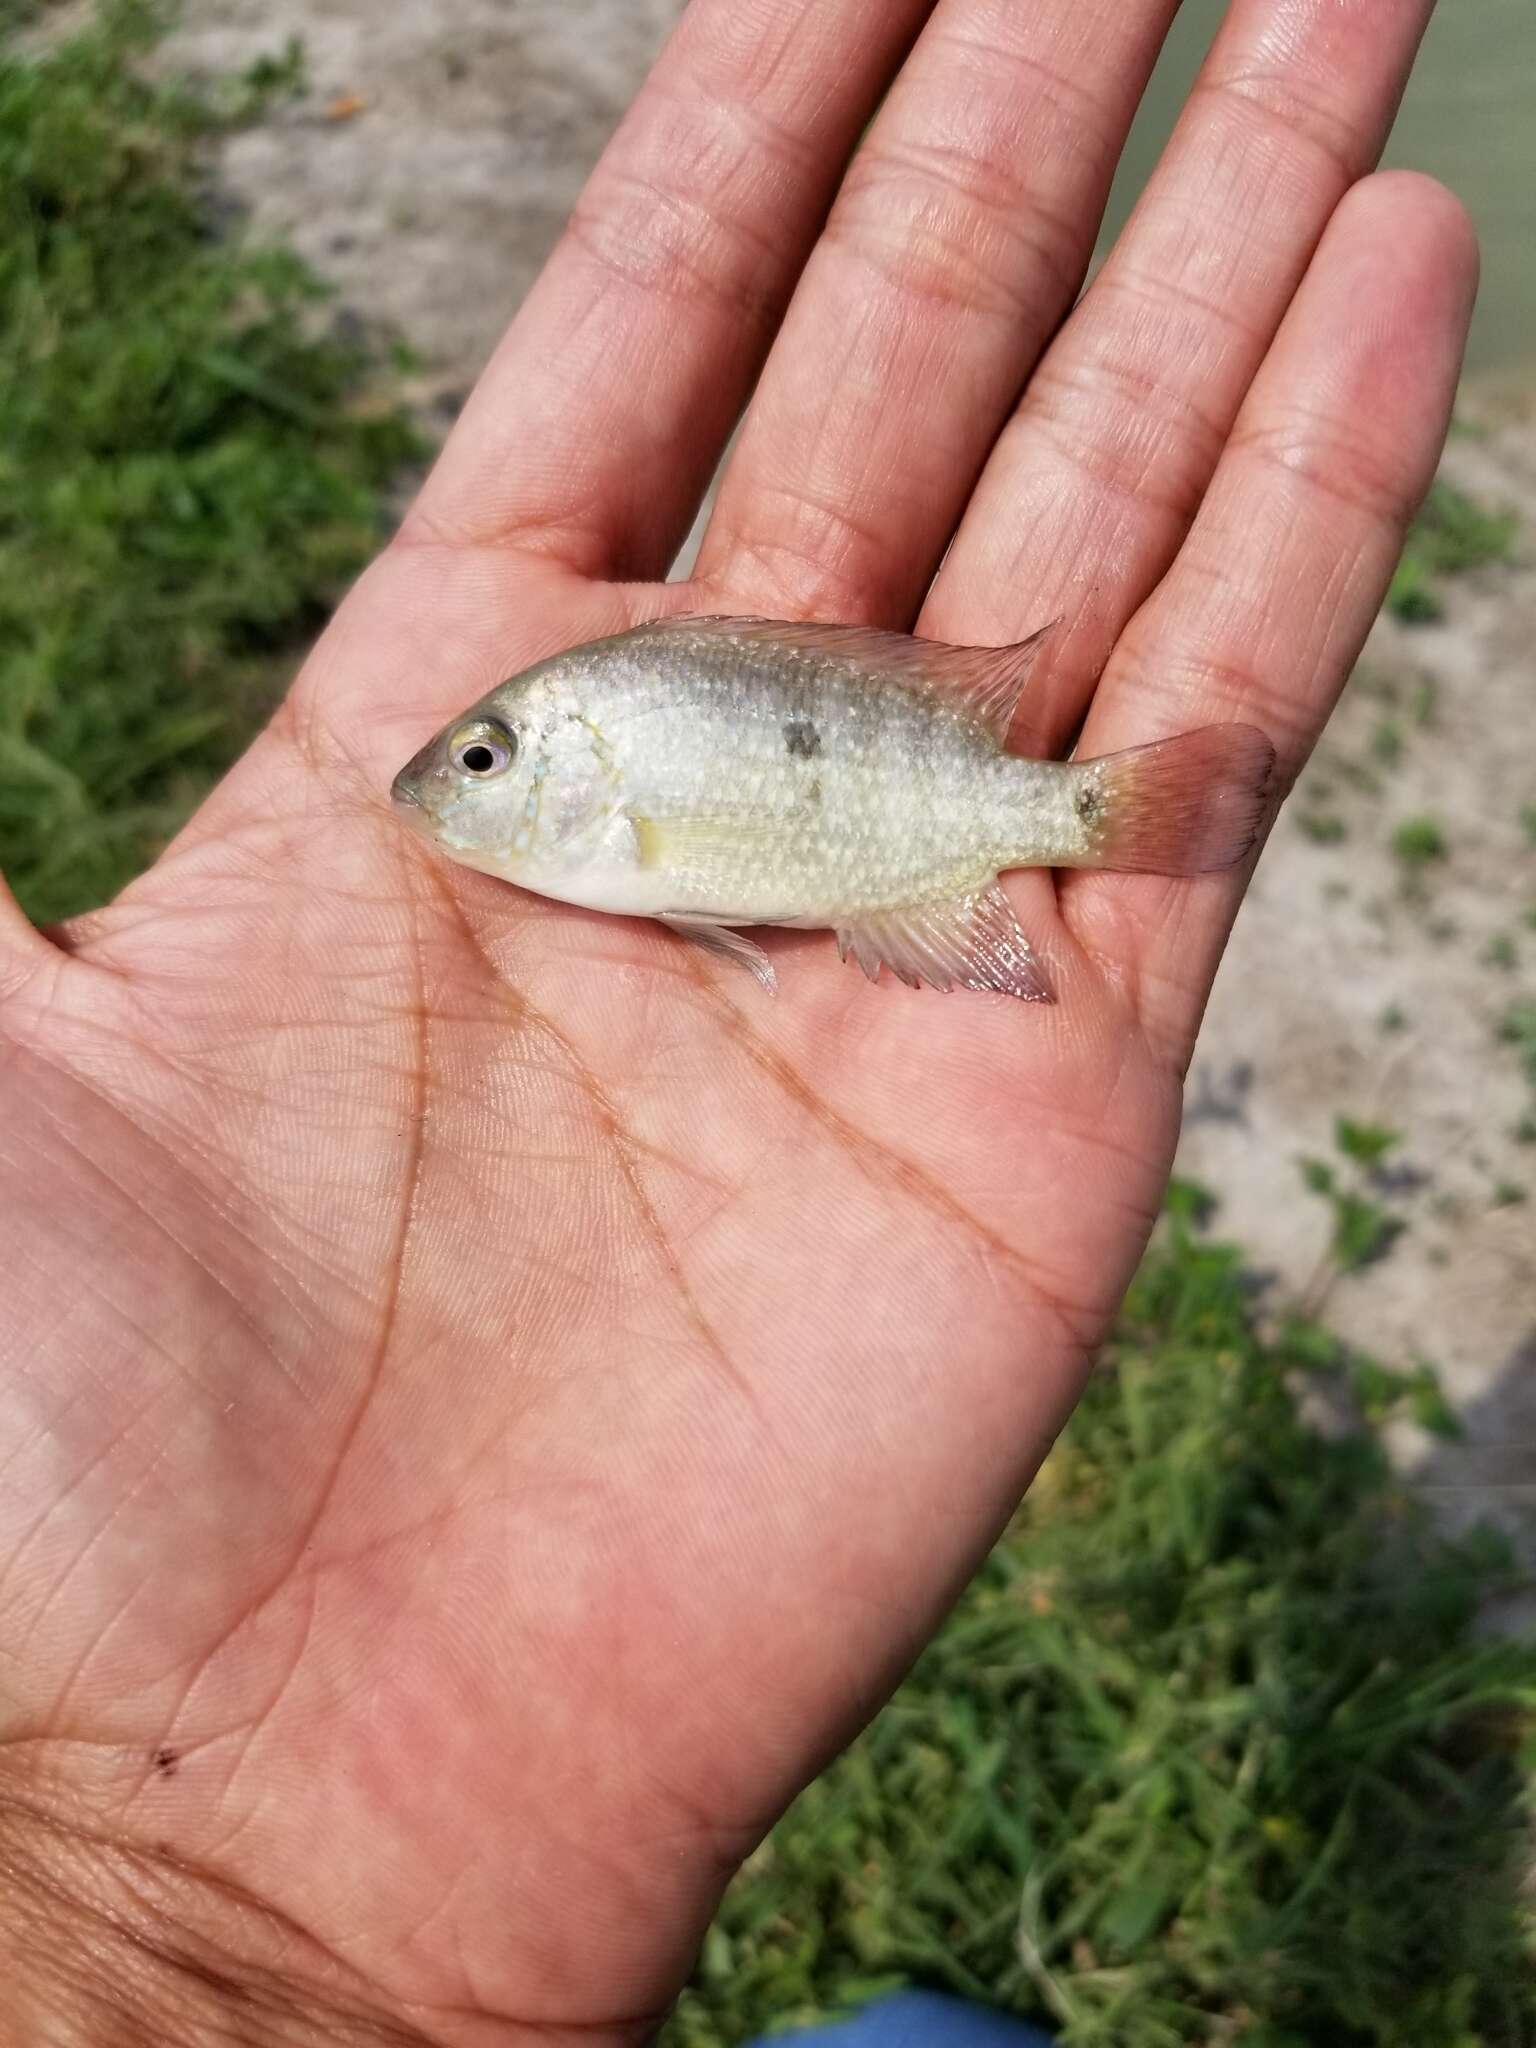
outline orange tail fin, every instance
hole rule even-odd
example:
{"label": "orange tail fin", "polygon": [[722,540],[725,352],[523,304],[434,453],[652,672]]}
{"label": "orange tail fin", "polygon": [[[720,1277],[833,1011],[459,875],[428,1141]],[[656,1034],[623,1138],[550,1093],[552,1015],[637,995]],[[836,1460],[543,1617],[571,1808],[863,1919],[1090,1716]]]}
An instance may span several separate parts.
{"label": "orange tail fin", "polygon": [[1269,811],[1275,751],[1267,736],[1255,727],[1234,724],[1207,727],[1174,738],[1081,764],[1084,783],[1078,813],[1091,825],[1092,841],[1080,864],[1113,870],[1188,875],[1225,869],[1241,861],[1257,842]]}

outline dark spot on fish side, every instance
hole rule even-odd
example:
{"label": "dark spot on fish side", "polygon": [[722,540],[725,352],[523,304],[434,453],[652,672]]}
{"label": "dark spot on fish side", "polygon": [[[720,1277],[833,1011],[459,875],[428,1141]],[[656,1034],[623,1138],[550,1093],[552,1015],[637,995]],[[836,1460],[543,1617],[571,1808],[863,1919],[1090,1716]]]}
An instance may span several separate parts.
{"label": "dark spot on fish side", "polygon": [[821,737],[814,723],[808,719],[799,718],[788,721],[783,729],[787,751],[793,757],[812,759],[820,753],[822,745]]}
{"label": "dark spot on fish side", "polygon": [[1094,786],[1088,784],[1079,791],[1076,801],[1077,816],[1085,823],[1092,824],[1101,816],[1104,806],[1103,794]]}
{"label": "dark spot on fish side", "polygon": [[175,1776],[180,1760],[179,1754],[175,1749],[168,1747],[161,1747],[154,1752],[152,1761],[156,1772],[163,1777]]}

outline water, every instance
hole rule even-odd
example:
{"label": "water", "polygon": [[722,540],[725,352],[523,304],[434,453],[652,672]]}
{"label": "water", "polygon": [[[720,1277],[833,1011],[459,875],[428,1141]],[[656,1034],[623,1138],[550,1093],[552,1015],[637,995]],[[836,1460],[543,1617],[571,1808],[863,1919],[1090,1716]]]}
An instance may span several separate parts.
{"label": "water", "polygon": [[[1469,366],[1474,373],[1536,372],[1536,0],[1441,0],[1386,160],[1431,172],[1455,190],[1477,219],[1484,247],[1484,284]],[[1226,0],[1186,0],[1121,170],[1109,226],[1117,230],[1152,166],[1223,13]]]}

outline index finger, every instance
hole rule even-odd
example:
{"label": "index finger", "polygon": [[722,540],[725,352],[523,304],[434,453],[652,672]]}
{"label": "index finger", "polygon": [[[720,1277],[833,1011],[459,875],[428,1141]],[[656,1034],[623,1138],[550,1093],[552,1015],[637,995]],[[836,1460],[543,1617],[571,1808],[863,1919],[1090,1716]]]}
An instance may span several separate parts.
{"label": "index finger", "polygon": [[589,182],[563,238],[472,396],[401,536],[405,540],[525,545],[590,575],[639,578],[663,575],[681,544],[769,345],[861,130],[934,0],[694,0]]}

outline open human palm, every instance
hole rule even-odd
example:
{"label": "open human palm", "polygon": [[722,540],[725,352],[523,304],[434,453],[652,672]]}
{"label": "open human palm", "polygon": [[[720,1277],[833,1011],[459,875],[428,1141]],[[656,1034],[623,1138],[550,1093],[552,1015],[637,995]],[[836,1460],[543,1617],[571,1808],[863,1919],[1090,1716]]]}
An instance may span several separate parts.
{"label": "open human palm", "polygon": [[[1368,178],[1429,10],[1423,0],[1239,0],[1133,223],[1069,319],[1124,134],[1174,1],[695,0],[395,544],[353,593],[274,724],[157,866],[107,909],[47,937],[0,912],[0,1230],[0,1864],[12,1871],[7,2015],[47,2014],[62,2038],[228,2038],[456,2043],[647,2036],[677,1989],[722,1883],[803,1781],[877,1707],[1012,1510],[1065,1414],[1145,1242],[1173,1154],[1183,1070],[1245,877],[1014,876],[1007,884],[1059,996],[1054,1008],[865,985],[823,935],[777,935],[780,1000],[652,925],[568,911],[441,862],[390,815],[389,775],[452,712],[534,657],[675,609],[831,618],[997,644],[1064,618],[1014,727],[1020,750],[1104,752],[1218,720],[1261,724],[1294,775],[1358,652],[1442,443],[1474,289],[1475,249],[1456,203],[1421,178]],[[690,583],[664,577],[750,391],[753,395]]]}

